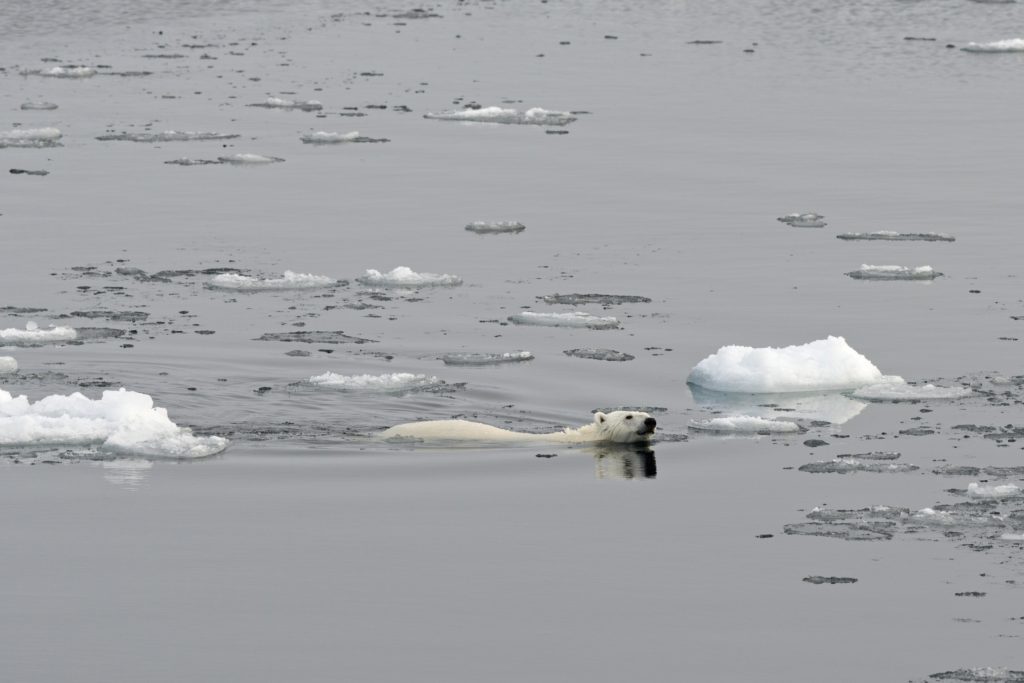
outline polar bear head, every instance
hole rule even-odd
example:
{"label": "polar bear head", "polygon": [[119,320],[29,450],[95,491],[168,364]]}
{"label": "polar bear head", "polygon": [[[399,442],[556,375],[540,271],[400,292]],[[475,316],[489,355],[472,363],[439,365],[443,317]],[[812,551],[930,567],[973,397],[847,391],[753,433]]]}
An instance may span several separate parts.
{"label": "polar bear head", "polygon": [[597,438],[595,440],[619,443],[630,443],[648,441],[655,430],[656,420],[646,412],[618,410],[607,413],[598,412],[594,415],[593,432]]}

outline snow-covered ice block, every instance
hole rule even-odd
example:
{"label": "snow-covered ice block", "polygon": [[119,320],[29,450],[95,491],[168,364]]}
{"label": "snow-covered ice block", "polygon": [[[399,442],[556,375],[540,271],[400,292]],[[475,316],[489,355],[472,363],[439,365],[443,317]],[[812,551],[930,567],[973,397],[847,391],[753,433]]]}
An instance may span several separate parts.
{"label": "snow-covered ice block", "polygon": [[418,273],[405,266],[399,266],[386,273],[373,269],[368,269],[363,276],[356,278],[356,281],[364,285],[382,287],[417,287],[440,286],[457,286],[462,284],[462,278],[456,275],[427,273]]}
{"label": "snow-covered ice block", "polygon": [[34,345],[47,343],[73,340],[78,337],[77,331],[72,327],[64,326],[58,326],[42,329],[35,323],[30,321],[26,325],[26,329],[14,328],[0,329],[0,345]]}
{"label": "snow-covered ice block", "polygon": [[286,269],[281,278],[258,278],[232,273],[219,274],[212,278],[210,285],[213,288],[223,289],[259,291],[305,289],[328,287],[338,284],[336,279],[327,276],[297,273]]}
{"label": "snow-covered ice block", "polygon": [[981,53],[995,53],[1018,52],[1024,52],[1024,39],[1020,38],[981,43],[971,42],[960,49],[963,51]]}

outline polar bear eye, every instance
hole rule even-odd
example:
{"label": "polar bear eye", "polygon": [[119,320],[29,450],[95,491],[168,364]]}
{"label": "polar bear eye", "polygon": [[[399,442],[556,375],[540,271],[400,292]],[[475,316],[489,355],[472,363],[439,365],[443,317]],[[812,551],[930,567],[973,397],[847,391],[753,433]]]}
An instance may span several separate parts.
{"label": "polar bear eye", "polygon": [[633,415],[628,415],[624,418],[627,420],[629,420],[633,419]]}

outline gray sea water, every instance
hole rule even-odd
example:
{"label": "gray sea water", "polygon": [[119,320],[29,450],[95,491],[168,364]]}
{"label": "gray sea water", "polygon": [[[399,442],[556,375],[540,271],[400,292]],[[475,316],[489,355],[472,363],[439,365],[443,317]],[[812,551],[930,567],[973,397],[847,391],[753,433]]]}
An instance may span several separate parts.
{"label": "gray sea water", "polygon": [[[67,460],[50,466],[0,451],[0,678],[12,681],[712,681],[912,681],[939,674],[1012,678],[1024,666],[1021,544],[1000,536],[1024,533],[1022,502],[969,499],[968,483],[1022,484],[1019,472],[997,477],[944,467],[1020,467],[1024,362],[1022,131],[1024,53],[972,54],[962,45],[1024,37],[1024,4],[964,0],[547,2],[441,1],[418,8],[381,2],[8,1],[0,4],[0,129],[59,127],[62,147],[0,149],[1,169],[47,170],[48,176],[4,173],[0,182],[0,328],[54,323],[107,329],[81,344],[1,349],[21,366],[0,388],[32,398],[122,387],[149,394],[179,424],[232,439],[225,454],[196,462]],[[938,403],[868,403],[843,396],[735,397],[690,390],[686,374],[721,345],[787,346],[839,334],[887,374],[979,389],[973,397]],[[464,417],[531,432],[587,423],[593,410],[640,406],[658,418],[660,438],[647,449],[546,446],[446,449],[375,443],[372,433],[402,421]],[[439,377],[443,387],[397,395],[313,388],[306,379],[329,371],[347,375],[409,372]],[[566,127],[456,123],[422,117],[468,104],[576,112]],[[291,269],[346,281],[333,289],[234,293],[205,286],[220,267],[271,278]],[[692,433],[689,421],[734,411],[800,419],[803,434],[733,438]],[[368,268],[458,274],[462,287],[375,291],[355,282]],[[918,471],[811,474],[802,464],[874,451],[895,451]],[[620,330],[568,329],[508,324],[521,311],[617,316]],[[864,264],[935,267],[944,276],[928,282],[866,282],[844,276]],[[144,143],[96,138],[172,130],[238,134],[227,140]],[[882,230],[953,234],[955,242],[842,241],[836,234]],[[534,360],[489,366],[445,365],[443,354],[531,351]],[[285,160],[260,166],[165,164],[183,157],[211,160],[252,153]],[[389,140],[380,144],[305,145],[299,138],[320,130]],[[575,293],[648,297],[650,302],[558,304],[541,297]],[[908,510],[889,519],[867,511],[821,522],[814,510],[862,510],[882,504]],[[521,221],[522,233],[476,234],[464,229],[472,221]],[[74,64],[99,68],[93,78],[46,78],[30,72]],[[323,102],[318,112],[251,107],[271,97]],[[775,217],[814,211],[826,215],[826,228],[792,228]],[[572,349],[614,350],[635,358],[615,363],[563,353]],[[329,331],[371,341],[355,344],[325,335],[274,342],[260,336]],[[948,512],[941,523],[913,516],[922,507]],[[856,578],[857,583],[804,582],[812,576]],[[21,110],[22,103],[42,101],[57,109]]]}

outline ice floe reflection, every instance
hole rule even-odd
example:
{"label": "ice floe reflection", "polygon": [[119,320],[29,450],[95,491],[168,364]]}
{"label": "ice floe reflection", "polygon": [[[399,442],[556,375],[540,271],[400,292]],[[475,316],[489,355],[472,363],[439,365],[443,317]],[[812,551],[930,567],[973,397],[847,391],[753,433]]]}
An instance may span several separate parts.
{"label": "ice floe reflection", "polygon": [[789,420],[819,421],[841,426],[856,417],[868,406],[867,402],[852,398],[841,392],[752,394],[714,391],[695,384],[687,384],[695,405],[707,411],[766,418],[785,418]]}

